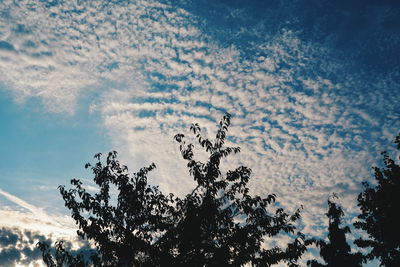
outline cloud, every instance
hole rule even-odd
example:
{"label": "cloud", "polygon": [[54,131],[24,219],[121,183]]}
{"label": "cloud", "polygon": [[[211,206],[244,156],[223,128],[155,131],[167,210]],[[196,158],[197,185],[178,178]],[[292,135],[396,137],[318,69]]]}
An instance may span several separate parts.
{"label": "cloud", "polygon": [[[322,230],[327,196],[336,191],[344,201],[344,208],[350,214],[356,213],[355,198],[360,189],[360,181],[371,178],[370,167],[376,163],[380,151],[386,149],[399,127],[399,97],[394,93],[399,88],[397,67],[387,72],[370,72],[357,61],[335,46],[342,33],[328,37],[323,42],[306,38],[295,26],[296,20],[277,24],[275,32],[268,30],[266,22],[253,24],[250,18],[249,27],[231,28],[219,39],[202,28],[203,18],[173,4],[150,1],[125,2],[119,3],[98,1],[82,2],[66,1],[51,5],[37,1],[21,1],[17,4],[3,0],[1,4],[4,15],[0,20],[0,82],[9,87],[18,99],[40,98],[49,111],[74,113],[80,99],[90,96],[90,103],[84,103],[86,108],[101,115],[102,125],[107,131],[116,150],[120,151],[124,161],[134,170],[154,160],[158,167],[151,177],[151,183],[160,184],[163,190],[183,194],[189,190],[193,184],[172,138],[178,132],[188,133],[187,126],[196,121],[204,128],[204,133],[211,137],[215,134],[215,125],[225,111],[233,114],[229,143],[241,146],[243,152],[226,162],[224,168],[245,164],[253,169],[252,190],[260,195],[276,192],[281,205],[294,208],[304,204],[303,219],[306,231]],[[252,16],[246,8],[228,9],[231,18],[244,20]],[[326,26],[322,18],[316,25],[320,30]],[[231,34],[232,43],[223,42]],[[245,35],[247,42],[239,43],[234,40],[242,40]]]}
{"label": "cloud", "polygon": [[63,240],[66,248],[73,254],[82,252],[85,254],[91,254],[92,250],[88,242],[81,240],[76,234],[77,229],[72,219],[68,216],[49,214],[42,209],[28,203],[18,197],[0,189],[0,196],[2,196],[12,203],[16,205],[14,208],[2,205],[0,212],[1,221],[0,236],[0,266],[43,266],[41,251],[35,245],[40,241],[52,245],[57,240]]}
{"label": "cloud", "polygon": [[73,236],[76,231],[73,221],[70,217],[61,215],[49,214],[42,209],[28,203],[20,198],[0,189],[0,195],[4,197],[19,207],[19,209],[15,208],[8,208],[3,206],[0,210],[1,222],[3,227],[23,229],[22,230],[36,231],[46,235],[52,235],[58,238],[63,238]]}
{"label": "cloud", "polygon": [[[37,231],[32,231],[15,228],[2,227],[0,230],[0,266],[44,266],[42,259],[42,253],[36,246],[38,242],[44,242],[50,245],[54,244],[55,237],[51,235],[44,235]],[[83,254],[85,259],[88,259],[94,251],[87,242],[69,237],[69,239],[63,241],[64,248],[73,255],[81,253]]]}
{"label": "cloud", "polygon": [[43,241],[51,243],[51,240],[40,234],[36,232],[26,231],[22,231],[18,229],[14,228],[8,228],[2,227],[0,230],[0,266],[14,266],[18,265],[31,266],[41,263],[41,254],[40,250],[36,248],[36,242]]}

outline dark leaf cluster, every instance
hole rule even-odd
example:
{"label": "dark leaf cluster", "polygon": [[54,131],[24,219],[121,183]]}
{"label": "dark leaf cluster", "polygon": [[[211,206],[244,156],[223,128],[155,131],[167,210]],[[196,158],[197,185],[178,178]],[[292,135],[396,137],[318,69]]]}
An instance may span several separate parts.
{"label": "dark leaf cluster", "polygon": [[349,226],[341,227],[341,219],[344,215],[342,208],[336,203],[329,199],[328,202],[328,213],[326,214],[329,219],[328,228],[328,242],[321,240],[314,240],[314,242],[320,249],[320,255],[327,264],[322,264],[315,260],[307,261],[308,266],[315,267],[320,267],[327,266],[325,267],[345,266],[362,267],[363,255],[360,253],[351,253],[351,249],[350,245],[346,242],[346,234],[351,232]]}
{"label": "dark leaf cluster", "polygon": [[[364,191],[358,195],[358,205],[361,209],[361,213],[358,217],[358,221],[354,224],[356,228],[362,229],[368,234],[369,238],[356,240],[356,244],[360,247],[365,248],[369,248],[372,250],[367,255],[367,259],[379,258],[382,266],[400,266],[400,226],[399,222],[400,202],[400,167],[386,152],[382,152],[385,168],[374,167],[375,174],[375,178],[377,185],[373,186],[366,182],[363,183],[364,187]],[[396,138],[397,149],[400,150],[400,133]]]}

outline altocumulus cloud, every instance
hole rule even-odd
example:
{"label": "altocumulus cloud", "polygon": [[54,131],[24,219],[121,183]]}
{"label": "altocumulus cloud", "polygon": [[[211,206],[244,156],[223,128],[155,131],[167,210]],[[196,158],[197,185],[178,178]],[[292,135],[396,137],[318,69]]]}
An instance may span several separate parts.
{"label": "altocumulus cloud", "polygon": [[[184,131],[190,122],[198,122],[209,136],[213,135],[215,124],[225,111],[233,114],[230,143],[242,147],[241,156],[235,156],[226,166],[242,163],[255,170],[251,187],[258,194],[277,193],[281,205],[295,207],[305,203],[307,209],[302,213],[306,232],[324,231],[319,227],[324,221],[327,196],[334,191],[338,193],[350,217],[356,213],[355,196],[360,190],[360,182],[371,177],[370,168],[399,129],[399,68],[395,67],[384,73],[363,70],[357,66],[357,62],[335,46],[342,35],[333,33],[322,42],[305,37],[294,21],[280,23],[277,31],[268,31],[266,23],[247,24],[243,27],[228,29],[232,43],[227,44],[203,29],[208,19],[167,1],[106,2],[102,1],[60,1],[52,4],[40,1],[2,1],[0,23],[0,82],[14,93],[17,100],[22,101],[27,98],[40,98],[48,111],[74,114],[79,99],[91,96],[90,103],[84,102],[83,107],[101,115],[103,127],[108,131],[115,149],[122,152],[125,162],[133,161],[136,168],[153,160],[159,166],[152,180],[165,190],[180,193],[187,192],[191,184],[172,138],[174,134]],[[223,17],[240,22],[251,14],[248,8],[228,8]],[[377,49],[385,49],[385,43],[399,42],[399,34],[372,45]],[[247,50],[234,42],[247,35]],[[390,6],[378,7],[384,19]],[[372,25],[371,32],[378,36],[379,27]],[[323,18],[315,23],[321,32]]]}

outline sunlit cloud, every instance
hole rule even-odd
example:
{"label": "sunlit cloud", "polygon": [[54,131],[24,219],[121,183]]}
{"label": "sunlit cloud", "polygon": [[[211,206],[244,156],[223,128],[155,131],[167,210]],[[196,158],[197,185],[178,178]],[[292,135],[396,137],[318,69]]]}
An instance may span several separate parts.
{"label": "sunlit cloud", "polygon": [[39,232],[44,235],[53,236],[57,238],[69,238],[75,235],[76,231],[73,220],[69,216],[64,216],[49,214],[42,209],[30,204],[18,197],[0,189],[0,196],[2,196],[16,205],[19,209],[13,208],[4,208],[0,209],[1,223],[2,227],[16,228],[26,230]]}

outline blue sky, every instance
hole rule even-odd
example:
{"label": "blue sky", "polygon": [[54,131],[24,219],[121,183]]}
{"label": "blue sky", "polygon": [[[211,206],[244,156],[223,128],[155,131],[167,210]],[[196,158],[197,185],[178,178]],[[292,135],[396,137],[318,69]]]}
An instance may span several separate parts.
{"label": "blue sky", "polygon": [[158,167],[150,180],[165,190],[181,195],[193,186],[172,137],[179,132],[187,133],[189,123],[198,122],[211,136],[217,122],[226,110],[233,115],[230,141],[241,147],[243,152],[226,163],[226,168],[242,163],[253,169],[252,191],[260,195],[276,192],[282,206],[295,208],[301,204],[308,205],[303,213],[304,231],[324,235],[326,199],[333,192],[337,192],[350,222],[357,212],[356,197],[361,188],[361,181],[372,179],[371,166],[379,164],[380,152],[390,148],[393,139],[400,128],[400,71],[400,29],[400,5],[395,1],[177,1],[0,1],[0,150],[2,157],[0,174],[0,225],[22,227],[38,230],[37,224],[25,222],[34,220],[36,212],[45,212],[57,228],[55,221],[64,220],[68,224],[67,213],[55,188],[75,177],[85,178],[90,186],[90,174],[82,168],[96,152],[119,151],[121,159],[132,171],[154,161]]}
{"label": "blue sky", "polygon": [[[14,103],[9,93],[3,91],[0,98],[0,116],[2,124],[2,143],[0,152],[4,157],[0,164],[2,172],[2,184],[1,188],[6,189],[10,193],[28,198],[30,202],[39,206],[49,208],[55,208],[54,203],[49,202],[46,194],[37,194],[38,190],[48,190],[51,194],[57,190],[57,184],[63,184],[72,177],[84,175],[83,162],[89,161],[96,152],[110,149],[107,145],[110,141],[98,126],[98,118],[83,111],[78,111],[74,117],[44,112],[39,109],[40,104],[32,102],[19,105]],[[57,203],[62,204],[61,198]]]}

